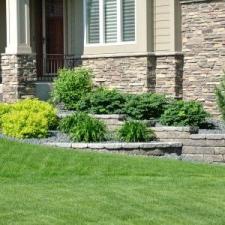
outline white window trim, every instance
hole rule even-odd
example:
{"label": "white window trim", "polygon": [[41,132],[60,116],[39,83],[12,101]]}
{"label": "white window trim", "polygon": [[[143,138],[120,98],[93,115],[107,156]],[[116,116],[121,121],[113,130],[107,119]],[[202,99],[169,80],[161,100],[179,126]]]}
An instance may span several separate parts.
{"label": "white window trim", "polygon": [[100,43],[88,43],[88,39],[87,38],[88,34],[88,30],[87,11],[87,0],[83,0],[83,6],[84,34],[84,46],[87,47],[95,47],[106,46],[125,45],[136,44],[137,38],[137,3],[136,5],[137,0],[135,0],[135,40],[133,41],[122,41],[122,0],[117,0],[117,42],[109,43],[105,43],[105,33],[104,28],[105,30],[104,17],[104,0],[99,0],[99,13],[100,33]]}

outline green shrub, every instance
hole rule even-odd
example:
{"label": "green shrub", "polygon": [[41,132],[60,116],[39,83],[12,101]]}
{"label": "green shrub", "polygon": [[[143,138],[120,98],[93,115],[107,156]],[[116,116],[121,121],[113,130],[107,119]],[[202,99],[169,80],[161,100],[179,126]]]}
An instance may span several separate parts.
{"label": "green shrub", "polygon": [[100,88],[88,94],[79,101],[77,109],[80,111],[84,111],[95,114],[119,114],[123,113],[123,111],[124,105],[126,100],[125,95],[116,90],[109,90],[104,88]]}
{"label": "green shrub", "polygon": [[30,112],[26,110],[22,110],[24,111],[20,111],[8,113],[4,115],[3,116],[1,120],[2,122],[2,130],[3,134],[13,137],[18,138],[39,138],[46,137],[48,133],[48,122],[46,118],[42,113],[38,113]]}
{"label": "green shrub", "polygon": [[57,118],[56,109],[50,104],[46,102],[41,101],[37,99],[27,99],[19,101],[18,102],[11,105],[12,111],[15,111],[15,113],[22,111],[28,111],[31,113],[41,113],[47,120],[49,129],[50,128],[54,128],[57,124]]}
{"label": "green shrub", "polygon": [[60,131],[65,132],[63,133],[69,134],[74,127],[78,125],[77,124],[81,122],[82,121],[86,120],[87,117],[89,117],[86,113],[82,113],[82,112],[80,113],[75,113],[72,115],[66,117],[62,119],[59,123],[59,127]]}
{"label": "green shrub", "polygon": [[84,113],[77,113],[73,115],[65,118],[60,122],[60,129],[66,133],[70,134],[70,136],[73,141],[82,142],[93,142],[104,141],[106,136],[106,125],[102,122],[96,119],[91,117],[88,115]]}
{"label": "green shrub", "polygon": [[153,141],[156,137],[154,133],[151,129],[148,129],[146,125],[140,122],[136,121],[127,121],[118,131],[118,136],[120,140],[128,142],[140,142]]}
{"label": "green shrub", "polygon": [[201,103],[200,102],[192,101],[177,101],[173,103],[172,103],[164,113],[161,117],[160,120],[161,124],[165,125],[174,126],[201,126],[201,124],[205,123],[206,119],[209,115],[204,109]]}
{"label": "green shrub", "polygon": [[0,103],[0,129],[2,126],[1,118],[6,114],[9,113],[12,109],[11,105],[9,104],[4,103]]}
{"label": "green shrub", "polygon": [[159,118],[161,115],[165,110],[168,104],[169,100],[163,95],[151,93],[144,93],[146,94],[136,95],[128,95],[127,100],[124,111],[130,118],[138,120],[148,120],[154,118]]}
{"label": "green shrub", "polygon": [[216,94],[217,100],[217,104],[222,115],[223,120],[225,121],[225,75],[224,75],[220,83],[216,88]]}
{"label": "green shrub", "polygon": [[81,68],[69,69],[63,69],[59,71],[58,76],[58,77],[54,82],[53,86],[52,99],[54,103],[63,103],[67,109],[76,109],[76,105],[77,103],[81,98],[92,90],[92,73],[87,69],[83,68],[79,67]]}
{"label": "green shrub", "polygon": [[40,101],[37,99],[26,99],[13,104],[0,104],[0,122],[3,134],[13,137],[18,138],[37,138],[46,137],[48,133],[49,128],[56,126],[57,120],[56,111],[53,106],[45,102]]}

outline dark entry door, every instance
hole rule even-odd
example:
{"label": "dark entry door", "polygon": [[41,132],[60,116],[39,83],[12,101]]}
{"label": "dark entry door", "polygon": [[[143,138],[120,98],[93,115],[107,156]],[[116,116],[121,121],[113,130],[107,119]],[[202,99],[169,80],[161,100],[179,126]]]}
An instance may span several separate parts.
{"label": "dark entry door", "polygon": [[48,76],[53,76],[57,74],[58,69],[63,68],[64,64],[64,13],[63,0],[45,0],[45,47],[44,45],[45,54],[44,52],[45,58],[45,66],[44,64],[45,74]]}
{"label": "dark entry door", "polygon": [[63,54],[64,52],[64,38],[63,19],[63,0],[45,0],[46,2],[46,29],[46,54]]}

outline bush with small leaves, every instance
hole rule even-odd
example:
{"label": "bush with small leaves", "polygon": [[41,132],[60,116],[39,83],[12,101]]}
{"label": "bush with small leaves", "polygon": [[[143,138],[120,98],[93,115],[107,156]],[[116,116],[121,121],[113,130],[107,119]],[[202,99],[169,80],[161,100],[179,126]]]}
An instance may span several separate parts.
{"label": "bush with small leaves", "polygon": [[77,104],[77,108],[79,111],[83,111],[95,114],[119,114],[123,113],[123,111],[124,105],[126,100],[125,95],[116,90],[111,90],[104,88],[99,88],[83,97]]}
{"label": "bush with small leaves", "polygon": [[9,113],[12,109],[11,105],[6,103],[0,103],[0,129],[2,125],[1,120],[1,119],[5,114]]}
{"label": "bush with small leaves", "polygon": [[136,95],[128,95],[127,98],[124,111],[130,118],[137,120],[148,120],[154,118],[159,118],[161,115],[166,109],[170,100],[163,95],[152,93],[144,93],[146,94]]}
{"label": "bush with small leaves", "polygon": [[0,105],[0,122],[3,134],[13,137],[18,138],[37,138],[46,137],[49,129],[57,125],[57,120],[56,111],[54,107],[48,103],[40,101],[37,99],[27,99],[25,100],[21,100],[13,104],[5,104]]}
{"label": "bush with small leaves", "polygon": [[22,139],[27,138],[42,138],[47,136],[48,132],[48,121],[46,117],[41,113],[37,113],[26,111],[28,110],[22,110],[24,111],[20,111],[8,113],[4,115],[3,116],[1,122],[2,120],[2,130],[3,134],[13,137]]}
{"label": "bush with small leaves", "polygon": [[31,113],[41,113],[47,120],[49,129],[50,128],[55,128],[57,124],[57,113],[55,108],[50,104],[46,102],[38,100],[39,99],[24,99],[26,100],[21,100],[16,103],[12,104],[11,105],[11,110],[15,112],[15,113],[23,111],[28,111]]}
{"label": "bush with small leaves", "polygon": [[156,139],[156,137],[154,133],[154,131],[149,128],[144,124],[140,122],[136,121],[127,121],[118,131],[118,136],[120,140],[128,142],[141,142],[152,141]]}
{"label": "bush with small leaves", "polygon": [[161,117],[160,119],[160,123],[164,125],[173,126],[194,126],[198,127],[205,123],[207,118],[209,115],[204,109],[201,103],[196,101],[175,101],[175,102],[171,104]]}
{"label": "bush with small leaves", "polygon": [[84,96],[90,92],[91,92],[92,88],[92,73],[87,69],[80,67],[79,68],[71,69],[63,69],[58,72],[58,78],[54,81],[52,95],[52,100],[55,104],[62,103],[64,104],[67,109],[76,109],[77,102]]}

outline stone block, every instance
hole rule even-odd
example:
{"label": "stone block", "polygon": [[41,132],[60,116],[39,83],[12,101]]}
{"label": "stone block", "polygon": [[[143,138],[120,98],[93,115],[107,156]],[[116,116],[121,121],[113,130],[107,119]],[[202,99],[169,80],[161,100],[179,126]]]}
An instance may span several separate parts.
{"label": "stone block", "polygon": [[181,158],[182,160],[193,161],[204,161],[204,155],[202,154],[182,154]]}
{"label": "stone block", "polygon": [[215,150],[215,148],[213,147],[207,147],[191,146],[184,146],[182,152],[182,154],[214,154]]}
{"label": "stone block", "polygon": [[72,143],[72,148],[77,149],[87,149],[88,148],[88,144],[86,143]]}
{"label": "stone block", "polygon": [[209,163],[218,162],[225,162],[223,156],[224,155],[204,155],[204,161]]}

